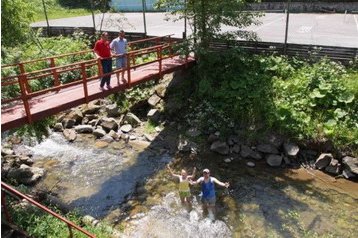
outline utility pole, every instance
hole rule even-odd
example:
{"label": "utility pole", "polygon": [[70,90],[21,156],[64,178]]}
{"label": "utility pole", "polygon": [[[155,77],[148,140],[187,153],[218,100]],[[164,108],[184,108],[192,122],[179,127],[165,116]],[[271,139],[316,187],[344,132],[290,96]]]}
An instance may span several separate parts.
{"label": "utility pole", "polygon": [[95,20],[94,9],[94,4],[93,0],[90,0],[91,7],[91,11],[93,23],[93,34],[95,34],[96,30]]}
{"label": "utility pole", "polygon": [[146,38],[147,34],[146,19],[145,13],[146,7],[146,1],[144,0],[142,0],[143,15],[144,29],[145,36]]}
{"label": "utility pole", "polygon": [[47,26],[47,36],[50,36],[50,28],[48,19],[46,7],[45,2],[45,0],[42,0],[42,2],[44,10],[46,20]]}
{"label": "utility pole", "polygon": [[290,1],[292,0],[288,0],[287,3],[287,7],[286,22],[285,38],[284,47],[284,53],[286,56],[287,49],[287,45],[288,31],[289,19]]}
{"label": "utility pole", "polygon": [[183,39],[186,39],[187,35],[187,0],[185,0],[184,3],[184,28]]}

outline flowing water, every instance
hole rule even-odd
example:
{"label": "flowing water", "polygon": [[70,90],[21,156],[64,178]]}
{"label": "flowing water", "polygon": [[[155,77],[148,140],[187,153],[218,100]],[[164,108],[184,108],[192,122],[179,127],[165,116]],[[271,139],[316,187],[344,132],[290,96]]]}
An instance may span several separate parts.
{"label": "flowing water", "polygon": [[[229,166],[224,163],[220,165],[216,156],[199,161],[197,167],[210,167],[216,177],[224,181],[229,180],[231,184],[230,190],[217,189],[218,198],[216,219],[212,220],[204,216],[197,196],[194,197],[193,209],[189,211],[181,205],[176,190],[176,181],[168,180],[168,173],[163,171],[166,164],[173,160],[170,156],[156,152],[149,148],[139,148],[116,142],[105,148],[96,148],[93,138],[84,136],[74,143],[67,143],[60,134],[54,133],[42,143],[28,148],[32,153],[37,166],[45,167],[48,172],[45,178],[38,186],[44,186],[72,208],[78,208],[85,214],[89,214],[97,218],[105,218],[114,214],[128,195],[132,194],[138,182],[143,182],[147,178],[157,182],[157,186],[151,186],[147,200],[143,204],[148,210],[129,215],[125,220],[125,229],[122,237],[192,237],[196,238],[205,237],[351,237],[358,237],[358,183],[341,179],[335,180],[331,177],[320,172],[301,169],[293,170],[273,169],[259,163],[256,168],[247,168],[244,160],[234,160]],[[155,197],[156,202],[152,204],[146,203],[151,197]],[[199,195],[199,188],[193,188],[193,195]]]}

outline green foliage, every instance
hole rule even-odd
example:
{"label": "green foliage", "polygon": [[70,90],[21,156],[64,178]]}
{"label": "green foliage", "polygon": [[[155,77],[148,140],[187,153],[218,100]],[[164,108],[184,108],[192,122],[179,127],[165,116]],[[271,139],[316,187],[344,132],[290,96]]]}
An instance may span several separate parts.
{"label": "green foliage", "polygon": [[[198,106],[199,110],[195,117],[202,126],[212,126],[222,131],[227,131],[231,120],[245,128],[250,128],[258,125],[265,129],[275,128],[298,139],[311,139],[319,140],[332,139],[339,146],[355,150],[358,145],[358,105],[357,101],[358,85],[357,70],[352,69],[348,72],[345,67],[337,63],[324,59],[312,65],[299,60],[276,56],[266,56],[248,55],[237,49],[232,49],[219,54],[212,52],[203,52],[202,55],[204,60],[200,61],[197,69],[199,78],[196,101],[207,101]],[[215,114],[230,118],[228,121],[219,118],[215,119]],[[204,108],[199,109],[203,104]]]}
{"label": "green foliage", "polygon": [[148,82],[141,84],[131,88],[124,93],[117,93],[113,94],[110,96],[110,100],[117,103],[117,104],[121,110],[122,113],[129,111],[130,108],[139,102],[145,100],[149,98],[151,94],[150,90],[154,84],[156,82],[152,81],[148,81]]}
{"label": "green foliage", "polygon": [[[24,208],[17,206],[10,206],[10,212],[12,216],[14,223],[20,227],[33,237],[44,238],[50,237],[57,238],[64,237],[68,237],[69,233],[67,225],[63,222],[56,218],[34,207]],[[102,238],[111,237],[111,230],[103,226],[99,226],[95,227],[83,224],[82,223],[80,214],[76,211],[72,211],[66,214],[64,214],[54,206],[50,206],[51,210],[56,212],[70,221],[82,227],[89,232],[96,235],[96,237]],[[85,238],[87,236],[73,228],[72,229],[74,237],[81,237]],[[17,204],[13,200],[12,205]]]}
{"label": "green foliage", "polygon": [[30,31],[30,27],[29,25],[33,17],[34,12],[33,10],[33,6],[30,1],[24,0],[1,0],[1,46],[12,46],[17,45],[26,41]]}
{"label": "green foliage", "polygon": [[17,135],[21,136],[30,137],[34,137],[38,140],[36,141],[41,141],[43,136],[48,136],[49,129],[51,125],[53,125],[56,121],[54,117],[49,117],[42,120],[38,121],[37,121],[31,124],[26,124],[23,126],[17,129],[16,130]]}
{"label": "green foliage", "polygon": [[[80,32],[75,32],[72,37],[64,37],[62,36],[50,38],[36,37],[36,41],[30,41],[24,44],[14,47],[2,47],[2,64],[8,64],[34,59],[53,56],[85,50],[87,50],[90,44],[90,40],[87,36]],[[56,66],[66,65],[83,60],[88,60],[93,58],[93,54],[89,52],[90,53],[78,55],[59,58],[55,61]],[[29,84],[32,91],[36,91],[53,86],[54,81],[53,77],[48,77],[29,81]],[[60,82],[63,83],[67,83],[80,78],[80,69],[59,74]],[[25,71],[30,72],[37,70],[44,69],[49,67],[49,61],[42,61],[25,65]],[[8,86],[7,88],[3,88],[3,98],[10,98],[20,94],[18,85],[14,86]],[[19,69],[14,67],[6,68],[2,71],[2,77],[19,74]],[[88,76],[95,74],[95,66],[87,72]]]}

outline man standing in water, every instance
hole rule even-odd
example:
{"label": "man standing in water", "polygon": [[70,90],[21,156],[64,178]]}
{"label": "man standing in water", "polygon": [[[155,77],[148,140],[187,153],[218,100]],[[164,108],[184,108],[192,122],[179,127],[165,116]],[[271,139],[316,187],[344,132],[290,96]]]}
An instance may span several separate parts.
{"label": "man standing in water", "polygon": [[[116,62],[116,69],[122,69],[122,79],[123,83],[125,81],[124,76],[124,72],[127,67],[127,54],[126,56],[127,50],[127,44],[128,46],[127,39],[123,37],[125,37],[125,32],[122,30],[119,31],[119,36],[112,41],[110,45],[111,50],[113,53],[113,54],[117,55]],[[117,73],[117,79],[119,85],[119,73]]]}
{"label": "man standing in water", "polygon": [[[96,42],[93,50],[97,58],[101,60],[102,70],[103,68],[103,74],[107,74],[111,72],[112,70],[112,61],[110,48],[110,44],[108,40],[108,34],[107,32],[103,32],[101,36],[101,39]],[[101,78],[100,88],[103,92],[104,88],[105,83],[106,84],[108,89],[111,89],[110,83],[111,75],[108,75]]]}
{"label": "man standing in water", "polygon": [[196,181],[191,182],[192,185],[199,184],[200,182],[202,191],[202,197],[203,209],[204,213],[208,212],[210,218],[214,220],[215,206],[216,200],[215,187],[215,183],[223,187],[229,188],[229,184],[228,182],[224,183],[220,181],[214,177],[210,177],[210,172],[207,168],[203,170],[203,177],[201,177]]}

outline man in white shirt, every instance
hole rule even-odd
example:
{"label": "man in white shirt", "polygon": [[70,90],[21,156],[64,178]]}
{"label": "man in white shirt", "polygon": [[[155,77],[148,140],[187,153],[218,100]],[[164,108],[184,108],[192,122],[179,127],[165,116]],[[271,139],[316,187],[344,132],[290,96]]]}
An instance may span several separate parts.
{"label": "man in white shirt", "polygon": [[[127,51],[127,47],[128,43],[127,44],[127,39],[123,38],[125,37],[125,32],[122,30],[119,31],[119,36],[113,40],[110,44],[110,48],[113,54],[117,55],[116,62],[116,69],[122,69],[122,81],[125,82],[124,75],[125,70],[127,67],[127,54],[126,56]],[[119,72],[117,72],[117,79],[119,85]]]}

